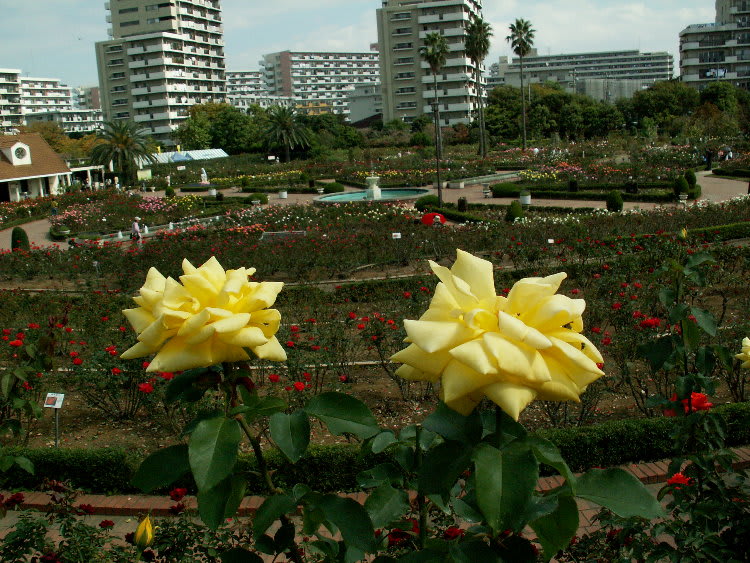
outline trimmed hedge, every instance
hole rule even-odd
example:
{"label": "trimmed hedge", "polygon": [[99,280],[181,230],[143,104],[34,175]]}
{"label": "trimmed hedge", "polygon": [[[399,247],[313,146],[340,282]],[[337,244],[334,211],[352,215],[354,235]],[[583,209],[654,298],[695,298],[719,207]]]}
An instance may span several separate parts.
{"label": "trimmed hedge", "polygon": [[[494,198],[518,198],[522,189],[527,189],[531,192],[532,198],[583,201],[606,201],[607,192],[581,188],[576,192],[571,192],[567,189],[567,185],[562,185],[557,189],[542,186],[536,187],[512,183],[501,183],[490,186]],[[662,188],[639,186],[639,189],[645,190],[638,193],[622,193],[623,201],[662,203],[674,201],[675,197],[672,187]],[[689,200],[700,196],[700,185],[686,190]],[[614,188],[625,190],[624,186],[608,185],[609,190]]]}
{"label": "trimmed hedge", "polygon": [[[582,471],[592,467],[610,467],[627,463],[666,459],[673,455],[671,433],[676,419],[659,417],[651,419],[632,419],[606,422],[592,426],[538,431],[538,435],[550,440],[560,448],[563,456],[574,471]],[[60,480],[69,480],[74,487],[93,492],[138,492],[128,483],[139,463],[133,456],[120,449],[33,449],[9,449],[15,455],[25,455],[35,464],[36,474],[30,475],[16,467],[0,475],[0,489],[38,489],[45,476]],[[277,485],[288,488],[299,482],[321,492],[358,490],[356,475],[362,471],[387,460],[385,455],[363,455],[358,445],[312,445],[302,459],[295,464],[289,463],[276,451],[267,452],[267,460]],[[727,446],[750,445],[750,403],[736,403],[717,407],[715,411],[724,415],[728,424]],[[244,454],[239,457],[237,468],[248,477],[248,494],[263,494],[267,492],[258,474],[254,456]],[[191,479],[187,478],[175,484],[195,492],[195,486]]]}
{"label": "trimmed hedge", "polygon": [[735,177],[742,178],[750,178],[750,169],[744,168],[731,168],[733,169],[719,167],[721,168],[714,168],[712,171],[713,174],[719,176]]}

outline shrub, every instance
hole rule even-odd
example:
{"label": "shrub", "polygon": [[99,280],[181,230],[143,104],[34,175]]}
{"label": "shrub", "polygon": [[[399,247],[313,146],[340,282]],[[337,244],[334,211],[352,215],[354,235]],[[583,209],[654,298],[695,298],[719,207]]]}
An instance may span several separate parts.
{"label": "shrub", "polygon": [[255,193],[249,198],[251,205],[253,201],[259,201],[261,205],[262,204],[267,204],[268,202],[268,195],[264,193]]}
{"label": "shrub", "polygon": [[457,202],[457,210],[462,213],[466,213],[468,209],[468,202],[466,197],[460,197]]}
{"label": "shrub", "polygon": [[322,184],[323,188],[325,194],[340,193],[345,191],[345,187],[342,183],[335,182],[328,183]]}
{"label": "shrub", "polygon": [[702,189],[700,185],[696,184],[695,185],[690,187],[687,192],[690,199],[697,199],[701,197],[702,193]]}
{"label": "shrub", "polygon": [[420,211],[424,211],[427,207],[439,205],[439,200],[437,195],[431,195],[426,195],[421,197],[416,200],[414,205],[416,209]]}
{"label": "shrub", "polygon": [[173,187],[170,186],[165,189],[165,197],[168,198],[173,198],[175,195],[175,191]]}
{"label": "shrub", "polygon": [[19,250],[30,251],[30,246],[28,236],[25,230],[21,227],[13,227],[11,234],[11,248],[14,250],[18,249]]}
{"label": "shrub", "polygon": [[224,196],[223,192],[217,192],[215,197],[216,199],[216,201],[222,201],[224,200]]}
{"label": "shrub", "polygon": [[579,187],[578,182],[576,179],[570,179],[568,182],[568,191],[571,192],[578,192]]}
{"label": "shrub", "polygon": [[608,211],[613,212],[621,212],[624,204],[621,192],[618,190],[613,190],[608,192],[606,198],[606,206]]}
{"label": "shrub", "polygon": [[690,187],[687,180],[683,175],[675,180],[673,186],[673,190],[676,197],[682,194],[686,194]]}
{"label": "shrub", "polygon": [[513,200],[507,210],[505,217],[505,221],[513,223],[517,219],[522,218],[524,214],[522,206],[518,200]]}
{"label": "shrub", "polygon": [[421,131],[419,132],[415,132],[411,137],[409,141],[409,145],[414,146],[423,147],[432,145],[432,138],[426,133]]}
{"label": "shrub", "polygon": [[691,188],[695,186],[697,182],[697,179],[695,174],[693,170],[689,169],[685,172],[684,176],[687,182]]}

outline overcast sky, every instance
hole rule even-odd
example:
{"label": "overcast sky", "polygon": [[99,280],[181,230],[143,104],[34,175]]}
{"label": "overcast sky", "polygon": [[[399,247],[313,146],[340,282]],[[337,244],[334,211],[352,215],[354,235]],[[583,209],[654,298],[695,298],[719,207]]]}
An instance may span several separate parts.
{"label": "overcast sky", "polygon": [[[508,25],[517,18],[529,19],[536,31],[535,44],[540,54],[549,54],[628,49],[671,52],[675,59],[675,72],[679,73],[678,33],[689,24],[711,22],[714,18],[714,2],[710,0],[655,0],[635,2],[622,0],[484,0],[484,16],[493,26],[495,34],[487,66],[510,52],[505,41]],[[262,54],[285,50],[368,51],[370,44],[377,41],[375,10],[381,6],[381,0],[222,0],[227,70],[256,70]],[[70,86],[95,85],[97,81],[94,42],[107,39],[104,0],[0,0],[0,68],[22,69],[24,75],[60,78]]]}

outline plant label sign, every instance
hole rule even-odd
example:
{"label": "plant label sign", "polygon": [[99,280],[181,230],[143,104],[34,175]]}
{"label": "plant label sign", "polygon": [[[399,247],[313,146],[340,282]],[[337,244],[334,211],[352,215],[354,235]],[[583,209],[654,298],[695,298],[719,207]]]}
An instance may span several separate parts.
{"label": "plant label sign", "polygon": [[401,233],[399,232],[393,232],[392,235],[392,239],[397,240],[397,239],[401,239]]}
{"label": "plant label sign", "polygon": [[65,395],[61,393],[48,393],[45,399],[44,407],[49,408],[60,409],[63,404]]}
{"label": "plant label sign", "polygon": [[177,166],[177,170],[180,171],[186,170],[186,166]]}

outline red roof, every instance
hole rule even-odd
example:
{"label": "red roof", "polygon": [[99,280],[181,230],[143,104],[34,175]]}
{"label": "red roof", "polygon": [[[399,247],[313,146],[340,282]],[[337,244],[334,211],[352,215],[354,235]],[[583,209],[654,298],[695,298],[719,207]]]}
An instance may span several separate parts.
{"label": "red roof", "polygon": [[70,170],[63,160],[47,143],[38,133],[23,133],[16,135],[0,135],[0,149],[9,148],[19,142],[28,145],[32,163],[27,165],[13,165],[0,150],[0,181],[6,181],[21,178],[30,178],[70,173]]}

